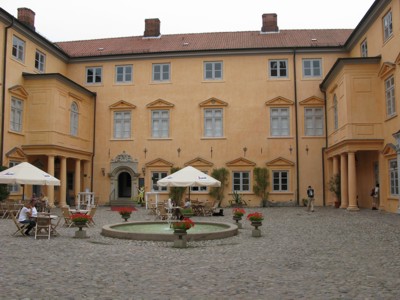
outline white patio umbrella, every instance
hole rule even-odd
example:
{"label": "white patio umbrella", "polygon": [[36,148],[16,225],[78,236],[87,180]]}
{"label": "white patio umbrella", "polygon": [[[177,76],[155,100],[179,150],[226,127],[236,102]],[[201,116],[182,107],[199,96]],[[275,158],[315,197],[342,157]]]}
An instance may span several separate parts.
{"label": "white patio umbrella", "polygon": [[47,173],[27,162],[23,162],[10,168],[0,172],[0,184],[19,184],[23,186],[23,200],[24,198],[24,184],[35,185],[45,185],[60,186],[60,180]]}
{"label": "white patio umbrella", "polygon": [[[172,187],[181,187],[200,186],[204,186],[217,187],[221,186],[221,182],[210,176],[191,166],[188,166],[184,168],[157,181],[157,186]],[[190,198],[190,188],[189,190],[189,200]]]}

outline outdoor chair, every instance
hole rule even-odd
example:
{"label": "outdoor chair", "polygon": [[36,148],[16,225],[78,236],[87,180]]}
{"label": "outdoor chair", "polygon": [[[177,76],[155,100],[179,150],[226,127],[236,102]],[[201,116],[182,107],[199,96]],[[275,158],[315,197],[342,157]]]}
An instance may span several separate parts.
{"label": "outdoor chair", "polygon": [[94,206],[93,205],[90,209],[88,214],[91,218],[88,223],[88,225],[92,225],[92,226],[96,225],[94,221],[94,216],[96,212],[96,207]]}
{"label": "outdoor chair", "polygon": [[51,220],[50,215],[38,215],[36,219],[35,235],[35,239],[37,239],[39,237],[46,237],[49,239],[50,239],[51,233]]}
{"label": "outdoor chair", "polygon": [[73,226],[73,223],[70,217],[71,217],[71,213],[70,212],[69,207],[62,207],[62,212],[64,220],[64,224],[63,226],[69,227]]}
{"label": "outdoor chair", "polygon": [[156,213],[156,218],[161,219],[159,220],[164,220],[168,219],[168,213],[165,207],[164,203],[158,203]]}
{"label": "outdoor chair", "polygon": [[208,200],[204,203],[203,212],[203,216],[212,216],[213,214],[213,204],[209,201]]}
{"label": "outdoor chair", "polygon": [[15,225],[16,225],[17,229],[12,235],[13,236],[14,236],[19,233],[23,236],[26,236],[25,231],[29,224],[25,224],[19,223],[17,219],[16,214],[11,213],[9,214]]}
{"label": "outdoor chair", "polygon": [[6,218],[7,218],[8,214],[8,207],[7,203],[3,202],[1,203],[0,204],[0,215],[3,219]]}
{"label": "outdoor chair", "polygon": [[51,222],[51,235],[56,236],[60,235],[57,230],[58,227],[61,222],[62,218],[61,216],[58,216],[57,221],[56,220],[53,224],[53,222]]}

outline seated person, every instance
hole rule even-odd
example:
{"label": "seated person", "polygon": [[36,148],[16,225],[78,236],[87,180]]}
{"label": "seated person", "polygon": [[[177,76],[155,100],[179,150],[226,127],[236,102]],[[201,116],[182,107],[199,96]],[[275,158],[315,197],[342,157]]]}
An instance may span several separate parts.
{"label": "seated person", "polygon": [[30,235],[29,233],[33,227],[34,228],[36,226],[36,222],[35,221],[30,219],[32,212],[32,207],[30,202],[28,203],[26,203],[22,209],[21,209],[18,220],[20,224],[28,224],[27,229],[26,227],[25,235]]}
{"label": "seated person", "polygon": [[35,200],[31,200],[30,202],[31,208],[31,216],[32,218],[36,218],[37,217],[37,213],[36,202]]}
{"label": "seated person", "polygon": [[186,199],[185,201],[184,208],[190,208],[191,207],[191,203],[189,199]]}

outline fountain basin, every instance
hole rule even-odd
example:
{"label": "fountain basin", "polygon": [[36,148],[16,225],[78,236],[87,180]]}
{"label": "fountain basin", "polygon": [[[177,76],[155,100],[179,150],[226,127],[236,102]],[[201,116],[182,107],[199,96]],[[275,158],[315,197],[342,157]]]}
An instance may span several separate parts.
{"label": "fountain basin", "polygon": [[[104,236],[123,239],[155,241],[173,241],[177,238],[173,233],[173,229],[169,227],[168,222],[158,221],[139,221],[137,222],[127,222],[108,225],[103,226],[101,233]],[[216,222],[195,222],[195,226],[187,231],[186,240],[205,240],[220,239],[234,236],[238,234],[238,228],[235,224]]]}

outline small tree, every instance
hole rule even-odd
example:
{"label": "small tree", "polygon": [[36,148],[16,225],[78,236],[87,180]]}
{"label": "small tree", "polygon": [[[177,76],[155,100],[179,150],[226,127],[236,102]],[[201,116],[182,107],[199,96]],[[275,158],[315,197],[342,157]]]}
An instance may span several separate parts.
{"label": "small tree", "polygon": [[256,195],[261,197],[261,206],[264,207],[266,206],[268,198],[268,193],[267,189],[269,185],[269,172],[267,168],[261,168],[257,167],[253,169],[254,176],[254,180],[255,184],[253,186],[253,190]]}
{"label": "small tree", "polygon": [[340,178],[339,174],[334,174],[330,179],[328,184],[329,186],[329,191],[330,191],[335,194],[336,197],[339,202],[341,201],[341,185]]}
{"label": "small tree", "polygon": [[[2,201],[8,198],[9,194],[8,186],[5,184],[0,184],[0,201]],[[6,170],[7,168],[8,167],[2,166],[0,166],[0,171]]]}
{"label": "small tree", "polygon": [[224,197],[224,191],[227,184],[229,173],[227,169],[223,168],[218,168],[220,169],[214,169],[212,172],[211,176],[221,182],[221,186],[219,187],[212,187],[210,190],[209,195],[216,199],[218,202],[218,207],[220,207],[220,203],[221,203]]}
{"label": "small tree", "polygon": [[[169,196],[172,200],[176,201],[176,204],[179,205],[181,204],[183,195],[185,191],[186,187],[170,187]],[[176,172],[180,170],[180,168],[171,168],[170,173],[171,171],[171,174]]]}

